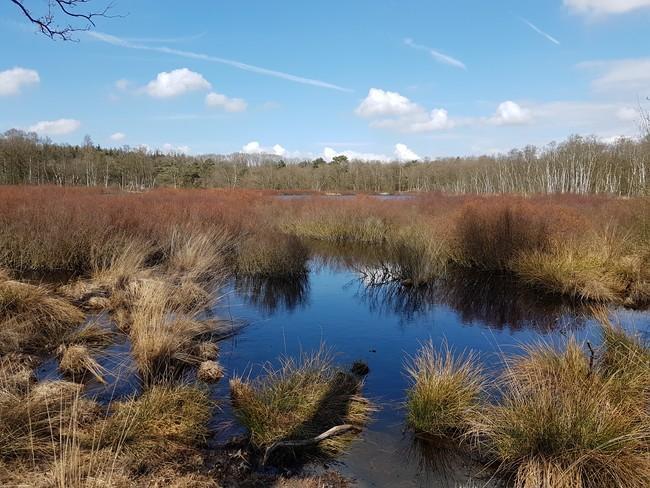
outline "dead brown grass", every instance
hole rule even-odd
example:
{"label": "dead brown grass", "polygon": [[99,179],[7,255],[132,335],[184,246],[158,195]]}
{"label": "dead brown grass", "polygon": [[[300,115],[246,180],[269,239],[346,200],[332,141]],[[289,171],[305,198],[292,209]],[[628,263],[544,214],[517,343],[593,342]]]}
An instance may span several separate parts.
{"label": "dead brown grass", "polygon": [[12,351],[24,351],[39,352],[44,349],[57,347],[60,340],[68,331],[82,322],[84,315],[78,308],[65,300],[54,295],[52,290],[44,286],[38,286],[11,280],[0,281],[0,325],[0,354]]}

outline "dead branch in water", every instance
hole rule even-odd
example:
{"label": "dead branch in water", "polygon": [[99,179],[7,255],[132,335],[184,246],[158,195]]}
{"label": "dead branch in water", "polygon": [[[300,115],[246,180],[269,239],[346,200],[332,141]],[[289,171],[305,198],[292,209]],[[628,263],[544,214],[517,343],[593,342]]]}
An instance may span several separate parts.
{"label": "dead branch in water", "polygon": [[331,428],[315,437],[309,439],[299,440],[290,440],[278,441],[266,448],[262,461],[262,465],[266,465],[269,457],[277,448],[286,447],[303,447],[317,444],[331,437],[345,433],[352,430],[359,431],[360,429],[354,425],[346,424],[342,424]]}

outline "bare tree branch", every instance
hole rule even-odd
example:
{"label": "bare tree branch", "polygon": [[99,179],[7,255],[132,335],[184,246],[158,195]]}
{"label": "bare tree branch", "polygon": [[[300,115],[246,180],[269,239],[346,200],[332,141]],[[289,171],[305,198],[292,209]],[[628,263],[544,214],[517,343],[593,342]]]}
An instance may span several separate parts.
{"label": "bare tree branch", "polygon": [[[111,15],[110,11],[113,6],[113,2],[108,3],[103,9],[97,10],[90,9],[89,4],[95,0],[47,0],[47,11],[42,13],[35,13],[25,5],[27,0],[8,0],[13,3],[30,22],[35,25],[42,34],[52,39],[58,39],[66,41],[77,41],[73,33],[87,31],[96,26],[95,18],[110,18],[121,17],[121,15]],[[69,23],[60,23],[60,18],[69,19]]]}

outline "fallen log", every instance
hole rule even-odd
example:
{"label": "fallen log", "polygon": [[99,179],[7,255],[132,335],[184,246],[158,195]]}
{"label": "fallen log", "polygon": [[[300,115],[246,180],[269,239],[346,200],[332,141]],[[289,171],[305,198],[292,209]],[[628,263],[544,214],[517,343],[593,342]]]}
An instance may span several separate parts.
{"label": "fallen log", "polygon": [[352,430],[359,431],[359,427],[348,424],[342,424],[331,428],[315,437],[309,439],[293,440],[284,440],[275,442],[266,448],[262,461],[262,465],[266,465],[269,457],[277,448],[292,447],[303,447],[317,444],[328,438],[338,435],[340,435]]}

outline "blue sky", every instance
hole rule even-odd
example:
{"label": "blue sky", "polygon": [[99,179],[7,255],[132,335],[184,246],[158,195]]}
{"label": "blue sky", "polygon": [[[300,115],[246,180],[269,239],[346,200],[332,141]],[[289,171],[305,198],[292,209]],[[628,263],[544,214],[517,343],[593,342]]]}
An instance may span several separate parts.
{"label": "blue sky", "polygon": [[[0,132],[13,127],[34,130],[59,142],[80,143],[86,133],[103,146],[139,145],[194,154],[267,151],[288,156],[305,157],[345,153],[351,156],[404,159],[503,151],[529,144],[545,144],[575,134],[593,134],[605,140],[638,134],[638,108],[650,94],[650,0],[458,1],[393,0],[301,1],[226,1],[116,0],[114,9],[122,18],[100,19],[93,33],[79,33],[79,43],[54,42],[34,32],[11,2],[0,0]],[[36,9],[42,0],[25,1]]]}

